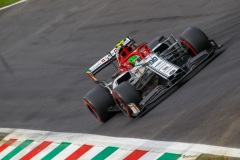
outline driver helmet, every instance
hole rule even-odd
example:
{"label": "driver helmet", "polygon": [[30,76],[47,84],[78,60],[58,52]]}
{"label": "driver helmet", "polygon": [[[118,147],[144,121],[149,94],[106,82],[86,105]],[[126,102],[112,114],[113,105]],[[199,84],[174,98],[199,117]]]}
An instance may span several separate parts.
{"label": "driver helmet", "polygon": [[131,56],[128,60],[130,63],[131,64],[134,66],[136,65],[136,62],[139,57],[140,56],[135,55],[133,56]]}

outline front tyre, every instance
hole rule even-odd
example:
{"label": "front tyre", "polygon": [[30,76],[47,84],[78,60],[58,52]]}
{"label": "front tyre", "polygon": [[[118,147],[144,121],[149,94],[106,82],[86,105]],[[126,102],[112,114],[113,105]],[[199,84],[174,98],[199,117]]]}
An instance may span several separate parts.
{"label": "front tyre", "polygon": [[83,100],[85,104],[92,114],[101,122],[105,122],[111,118],[114,114],[113,112],[108,112],[108,108],[115,105],[115,103],[111,95],[108,90],[104,87],[100,85],[98,85],[87,93],[84,97]]}
{"label": "front tyre", "polygon": [[181,34],[180,38],[180,42],[185,46],[195,55],[196,55],[203,51],[208,49],[212,46],[209,40],[209,39],[204,32],[199,29],[200,28],[194,27],[189,27]]}
{"label": "front tyre", "polygon": [[113,97],[116,99],[114,99],[120,110],[127,116],[131,118],[133,118],[132,111],[128,105],[128,104],[133,103],[138,106],[138,105],[142,99],[141,95],[139,93],[130,83],[125,81],[120,84],[115,88],[114,87],[113,93]]}

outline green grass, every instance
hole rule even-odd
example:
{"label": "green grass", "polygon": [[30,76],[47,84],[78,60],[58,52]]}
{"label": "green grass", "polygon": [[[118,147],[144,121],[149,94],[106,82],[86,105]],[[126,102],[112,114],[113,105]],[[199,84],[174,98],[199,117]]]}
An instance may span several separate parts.
{"label": "green grass", "polygon": [[231,160],[229,158],[221,156],[201,156],[196,159],[197,160]]}
{"label": "green grass", "polygon": [[21,0],[0,0],[0,8],[11,4],[17,2]]}

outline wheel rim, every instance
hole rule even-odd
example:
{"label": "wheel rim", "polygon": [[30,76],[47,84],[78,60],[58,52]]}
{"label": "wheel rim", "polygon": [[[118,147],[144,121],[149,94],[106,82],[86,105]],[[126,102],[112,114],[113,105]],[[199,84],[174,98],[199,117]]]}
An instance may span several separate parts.
{"label": "wheel rim", "polygon": [[117,94],[113,94],[114,98],[115,101],[119,108],[126,116],[131,117],[131,115],[127,107],[122,101]]}
{"label": "wheel rim", "polygon": [[186,46],[188,48],[189,48],[194,55],[197,55],[197,52],[195,50],[190,44],[183,40],[180,40],[180,42]]}
{"label": "wheel rim", "polygon": [[84,99],[84,102],[87,107],[94,116],[101,122],[103,122],[99,115],[98,115],[96,111],[93,107],[88,101]]}

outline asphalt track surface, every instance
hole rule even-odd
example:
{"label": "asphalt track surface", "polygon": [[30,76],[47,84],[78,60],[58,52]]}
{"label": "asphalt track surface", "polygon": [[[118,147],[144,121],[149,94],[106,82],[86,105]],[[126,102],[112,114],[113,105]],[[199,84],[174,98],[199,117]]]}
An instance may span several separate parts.
{"label": "asphalt track surface", "polygon": [[[33,129],[66,132],[92,133],[111,136],[143,138],[147,139],[199,143],[235,147],[240,147],[240,54],[239,48],[240,44],[240,0],[186,0],[182,1],[176,0],[133,0],[129,1],[101,0],[90,1],[84,0],[40,0],[30,0],[0,12],[0,127]],[[87,91],[94,87],[94,83],[85,75],[85,70],[103,56],[120,40],[131,34],[139,43],[146,41],[147,42],[159,35],[165,35],[174,34],[177,38],[187,26],[197,26],[206,32],[209,37],[213,38],[220,44],[224,44],[224,52],[213,61],[198,74],[152,110],[142,117],[134,119],[130,119],[121,114],[117,114],[105,124],[99,123],[90,113],[82,102],[82,98]]]}

